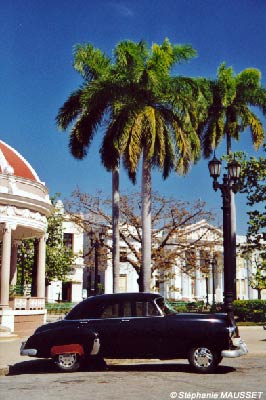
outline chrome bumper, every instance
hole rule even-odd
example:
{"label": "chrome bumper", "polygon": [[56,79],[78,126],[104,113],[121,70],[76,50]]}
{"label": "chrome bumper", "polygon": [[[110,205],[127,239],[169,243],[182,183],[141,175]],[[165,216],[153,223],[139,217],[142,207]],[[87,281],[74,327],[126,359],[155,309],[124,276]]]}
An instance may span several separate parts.
{"label": "chrome bumper", "polygon": [[223,357],[234,358],[239,357],[248,353],[248,350],[245,342],[240,338],[234,338],[232,339],[233,345],[237,348],[230,350],[224,350],[221,352],[221,356]]}
{"label": "chrome bumper", "polygon": [[26,342],[22,342],[22,344],[20,350],[20,355],[23,356],[36,356],[37,352],[37,349],[25,349]]}

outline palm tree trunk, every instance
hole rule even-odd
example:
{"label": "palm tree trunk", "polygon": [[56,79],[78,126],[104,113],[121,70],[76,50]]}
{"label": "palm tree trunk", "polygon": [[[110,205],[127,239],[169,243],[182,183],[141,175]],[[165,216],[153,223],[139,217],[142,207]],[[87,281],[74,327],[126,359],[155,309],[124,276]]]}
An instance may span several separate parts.
{"label": "palm tree trunk", "polygon": [[147,149],[144,148],[143,153],[142,176],[142,273],[141,275],[143,282],[142,286],[140,283],[140,291],[143,287],[143,291],[150,292],[151,268],[151,162],[148,158]]}
{"label": "palm tree trunk", "polygon": [[120,255],[120,245],[119,222],[119,203],[120,199],[119,192],[119,166],[118,166],[112,170],[112,231],[113,249],[112,256],[113,278],[113,292],[118,294],[119,290],[120,270],[119,271]]}

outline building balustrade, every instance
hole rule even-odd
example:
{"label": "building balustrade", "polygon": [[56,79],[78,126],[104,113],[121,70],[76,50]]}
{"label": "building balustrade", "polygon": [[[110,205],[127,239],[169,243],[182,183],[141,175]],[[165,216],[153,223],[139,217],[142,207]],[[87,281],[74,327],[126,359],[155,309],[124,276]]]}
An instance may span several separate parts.
{"label": "building balustrade", "polygon": [[14,297],[11,301],[10,299],[9,305],[12,309],[17,310],[40,310],[45,309],[45,298],[37,297],[24,297],[20,296],[18,297]]}

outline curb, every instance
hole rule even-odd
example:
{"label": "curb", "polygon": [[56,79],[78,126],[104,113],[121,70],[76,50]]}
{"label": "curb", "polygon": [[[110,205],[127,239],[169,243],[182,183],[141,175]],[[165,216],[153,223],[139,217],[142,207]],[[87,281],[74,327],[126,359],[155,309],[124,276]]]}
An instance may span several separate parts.
{"label": "curb", "polygon": [[7,336],[1,335],[0,336],[0,342],[9,342],[13,341],[20,338],[19,337],[19,336],[15,334],[11,334],[9,335],[5,335]]}
{"label": "curb", "polygon": [[5,376],[9,374],[9,366],[0,366],[0,376]]}

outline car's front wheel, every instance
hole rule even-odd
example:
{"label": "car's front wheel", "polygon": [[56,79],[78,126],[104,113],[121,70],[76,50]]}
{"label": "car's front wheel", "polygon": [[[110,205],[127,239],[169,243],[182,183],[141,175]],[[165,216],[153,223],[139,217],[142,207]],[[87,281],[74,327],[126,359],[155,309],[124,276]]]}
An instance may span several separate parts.
{"label": "car's front wheel", "polygon": [[217,352],[210,348],[206,346],[199,346],[192,348],[189,352],[188,359],[190,364],[196,372],[205,373],[210,373],[214,371],[219,363],[219,355]]}
{"label": "car's front wheel", "polygon": [[81,363],[80,362],[80,357],[78,354],[74,353],[63,353],[65,354],[60,354],[56,356],[54,360],[56,362],[55,363],[60,370],[64,372],[72,372],[77,371],[80,367]]}

